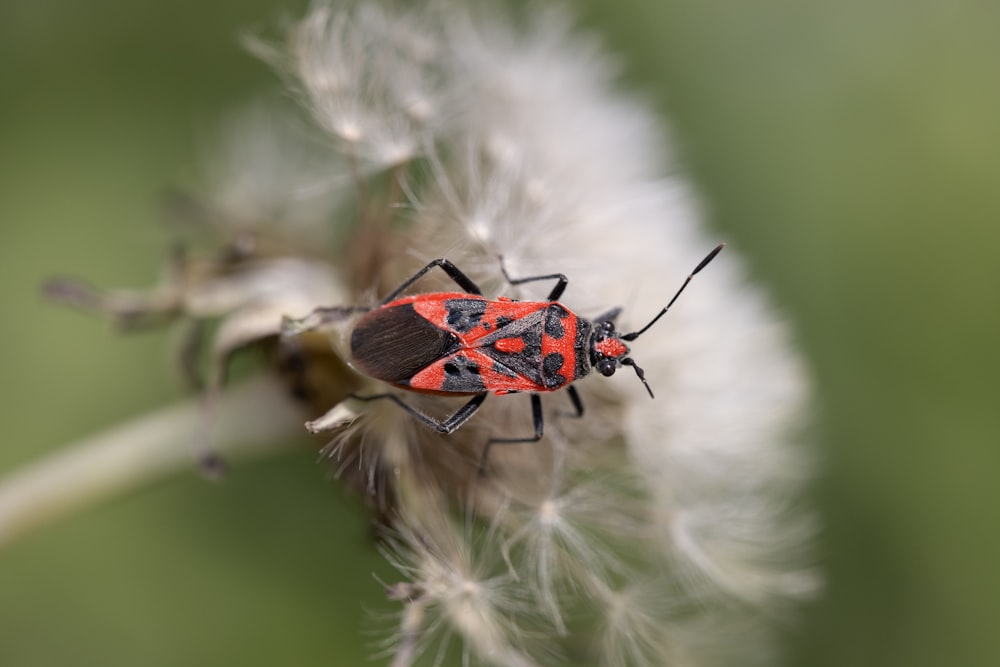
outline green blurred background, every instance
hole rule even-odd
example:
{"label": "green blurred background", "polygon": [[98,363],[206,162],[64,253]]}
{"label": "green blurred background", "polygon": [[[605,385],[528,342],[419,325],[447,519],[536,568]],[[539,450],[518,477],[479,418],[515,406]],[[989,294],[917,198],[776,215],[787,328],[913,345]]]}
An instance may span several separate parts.
{"label": "green blurred background", "polygon": [[[849,2],[654,0],[579,5],[583,20],[622,56],[631,83],[669,116],[686,166],[700,188],[717,233],[742,251],[794,323],[818,381],[823,411],[818,440],[825,467],[813,494],[825,524],[820,554],[828,575],[827,593],[786,631],[788,666],[1000,665],[1000,362],[1000,260],[1000,2]],[[9,2],[0,3],[0,372],[0,470],[16,467],[68,441],[167,403],[179,395],[164,333],[118,339],[101,322],[40,302],[37,285],[53,272],[85,276],[101,285],[148,285],[163,258],[162,235],[155,231],[158,198],[166,185],[195,181],[199,137],[211,137],[219,118],[253,94],[274,87],[274,76],[237,46],[240,30],[272,27],[284,13],[297,17],[306,3],[269,0],[130,2],[119,0]],[[241,467],[221,486],[188,474],[34,535],[0,553],[0,665],[355,665],[367,656],[364,609],[388,609],[368,572],[387,572],[370,547],[364,519],[308,455]]]}

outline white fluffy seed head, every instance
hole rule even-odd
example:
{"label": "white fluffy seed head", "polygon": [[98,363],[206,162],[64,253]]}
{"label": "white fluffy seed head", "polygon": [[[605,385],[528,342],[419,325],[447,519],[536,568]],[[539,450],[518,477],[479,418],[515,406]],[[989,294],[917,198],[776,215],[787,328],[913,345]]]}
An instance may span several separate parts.
{"label": "white fluffy seed head", "polygon": [[[732,612],[734,602],[762,609],[812,593],[816,583],[802,562],[811,524],[790,503],[809,468],[791,444],[808,399],[808,383],[785,329],[759,291],[746,285],[737,253],[729,249],[705,271],[669,315],[630,346],[658,397],[652,402],[628,368],[615,379],[588,378],[577,385],[588,410],[581,421],[565,417],[571,406],[564,395],[545,396],[545,437],[540,443],[493,447],[486,476],[478,475],[478,457],[487,439],[531,432],[526,397],[491,397],[475,417],[454,434],[443,436],[404,419],[384,419],[397,405],[363,406],[379,419],[358,419],[337,435],[342,443],[366,442],[371,470],[393,469],[397,543],[396,562],[423,596],[406,604],[419,606],[427,635],[447,628],[461,636],[468,652],[493,665],[536,660],[523,626],[509,619],[533,605],[556,646],[579,627],[573,616],[604,618],[600,658],[605,664],[715,664],[725,654],[707,636],[767,637],[766,625]],[[393,166],[405,199],[387,202],[406,252],[379,266],[379,284],[396,284],[435,257],[446,256],[492,295],[542,300],[552,281],[510,287],[500,271],[499,255],[513,277],[564,272],[571,280],[561,300],[582,317],[594,317],[620,305],[619,329],[636,331],[655,315],[717,239],[705,233],[691,189],[677,176],[665,177],[670,163],[661,126],[639,103],[617,92],[617,65],[592,37],[577,37],[563,9],[548,9],[521,18],[444,3],[402,13],[367,3],[338,10],[321,4],[292,33],[287,63],[320,127],[340,139],[342,151],[380,167]],[[461,402],[407,395],[406,400],[427,414],[446,415]],[[457,510],[463,522],[485,522],[485,529],[459,531],[436,515]],[[442,272],[426,275],[417,291],[455,290]],[[502,553],[503,571],[485,572],[472,564]],[[397,659],[414,653],[411,613]]]}
{"label": "white fluffy seed head", "polygon": [[447,104],[438,86],[437,64],[441,58],[438,27],[421,11],[393,12],[377,3],[358,3],[352,7],[340,8],[319,4],[290,31],[286,49],[275,48],[253,41],[252,48],[289,74],[298,92],[320,126],[339,142],[340,150],[374,170],[401,165],[419,156],[430,135],[446,116]]}
{"label": "white fluffy seed head", "polygon": [[[730,248],[703,271],[668,315],[629,346],[657,396],[653,401],[629,368],[612,378],[588,377],[576,384],[587,410],[578,418],[565,392],[543,395],[545,436],[538,442],[494,446],[481,474],[482,447],[492,438],[526,437],[533,431],[528,396],[490,396],[476,416],[452,434],[435,433],[389,400],[361,402],[346,396],[395,392],[417,411],[443,418],[469,399],[407,393],[348,371],[352,317],[329,323],[317,332],[281,336],[281,371],[315,409],[309,430],[322,433],[338,474],[371,501],[387,528],[387,553],[406,581],[389,589],[404,607],[392,664],[402,667],[458,637],[467,660],[496,665],[560,664],[572,659],[611,665],[743,665],[747,647],[761,657],[770,635],[768,612],[812,593],[816,585],[804,552],[812,527],[795,502],[810,467],[796,444],[810,386],[785,326],[758,289],[748,286],[737,253]],[[635,332],[660,310],[701,258],[720,241],[703,226],[691,188],[673,174],[660,124],[639,102],[617,91],[618,65],[593,37],[577,35],[564,10],[548,8],[518,17],[443,1],[406,11],[376,1],[319,5],[289,31],[286,45],[251,45],[283,72],[325,141],[303,151],[270,121],[233,124],[235,137],[215,172],[213,206],[229,212],[231,236],[266,229],[288,239],[283,252],[218,259],[202,280],[170,285],[147,299],[195,319],[223,317],[222,346],[276,340],[283,316],[302,319],[315,307],[378,304],[387,291],[436,257],[447,257],[492,296],[545,300],[554,280],[509,286],[498,256],[514,278],[563,272],[570,282],[560,301],[582,318],[593,318],[619,306],[618,329]],[[329,246],[293,241],[331,219],[341,236]],[[457,287],[435,268],[412,291],[455,291]],[[317,257],[337,257],[336,274]]]}
{"label": "white fluffy seed head", "polygon": [[[447,508],[438,504],[436,514],[421,512],[421,516],[415,516],[406,511],[399,517],[384,550],[390,562],[403,574],[416,583],[404,614],[405,622],[408,609],[420,608],[424,632],[412,635],[412,645],[400,644],[396,650],[416,656],[428,648],[426,644],[435,640],[443,647],[454,633],[460,636],[466,661],[472,656],[492,664],[528,666],[539,664],[541,658],[550,656],[552,651],[537,643],[545,634],[537,632],[539,619],[532,602],[501,556],[503,545],[498,534],[491,530],[479,531],[470,523],[459,525],[446,518]],[[404,642],[408,636],[400,632],[400,641]]]}

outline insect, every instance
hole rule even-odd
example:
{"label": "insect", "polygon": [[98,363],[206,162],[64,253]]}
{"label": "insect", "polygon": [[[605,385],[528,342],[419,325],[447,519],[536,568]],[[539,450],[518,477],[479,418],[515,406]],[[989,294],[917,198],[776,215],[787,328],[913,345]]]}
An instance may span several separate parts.
{"label": "insect", "polygon": [[[455,432],[479,410],[489,394],[530,393],[534,431],[532,436],[493,438],[486,443],[479,466],[483,472],[492,445],[535,442],[542,438],[544,427],[540,393],[565,389],[578,417],[584,414],[583,402],[572,383],[595,371],[609,377],[621,366],[630,366],[653,398],[645,373],[629,355],[628,343],[640,337],[666,313],[698,272],[717,256],[725,244],[718,245],[695,267],[665,307],[643,327],[625,335],[616,331],[614,322],[622,310],[618,307],[592,320],[578,316],[558,301],[569,283],[565,275],[557,273],[514,279],[509,276],[500,257],[501,269],[510,285],[549,280],[557,281],[544,301],[518,301],[504,297],[485,299],[479,286],[446,258],[434,259],[394,290],[376,308],[344,307],[319,308],[301,320],[285,318],[282,328],[284,339],[343,319],[353,313],[364,312],[350,335],[350,348],[354,367],[366,375],[404,390],[441,395],[470,395],[470,400],[448,417],[440,420],[423,413],[394,393],[352,397],[360,401],[391,400],[422,423],[445,435]],[[433,268],[440,267],[463,292],[439,292],[400,296]]]}

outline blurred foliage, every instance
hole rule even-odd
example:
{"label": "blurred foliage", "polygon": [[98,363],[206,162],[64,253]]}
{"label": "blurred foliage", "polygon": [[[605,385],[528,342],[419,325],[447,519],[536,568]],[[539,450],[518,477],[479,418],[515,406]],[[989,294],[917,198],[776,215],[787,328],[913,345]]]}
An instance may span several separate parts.
{"label": "blurred foliage", "polygon": [[[1000,665],[1000,510],[1000,391],[1000,270],[994,253],[1000,238],[1000,4],[984,2],[846,2],[643,0],[581,2],[582,19],[620,54],[629,81],[670,117],[683,165],[701,189],[707,216],[721,238],[747,253],[754,275],[769,286],[799,334],[821,391],[818,439],[825,465],[814,495],[826,523],[820,553],[829,578],[827,592],[787,631],[788,665]],[[272,27],[282,15],[300,13],[306,3],[270,0],[149,2],[44,0],[0,4],[0,294],[4,309],[0,355],[0,469],[12,468],[80,436],[168,402],[180,393],[164,333],[118,339],[97,321],[40,302],[37,285],[53,272],[85,276],[100,285],[146,285],[154,279],[166,247],[155,225],[159,197],[167,186],[195,182],[199,137],[211,137],[214,121],[254,93],[275,86],[274,76],[237,46],[239,30]],[[364,609],[391,609],[367,572],[387,573],[370,544],[364,519],[309,456],[241,467],[221,486],[208,485],[193,473],[40,533],[0,553],[0,665],[58,665],[361,664],[367,654]]]}

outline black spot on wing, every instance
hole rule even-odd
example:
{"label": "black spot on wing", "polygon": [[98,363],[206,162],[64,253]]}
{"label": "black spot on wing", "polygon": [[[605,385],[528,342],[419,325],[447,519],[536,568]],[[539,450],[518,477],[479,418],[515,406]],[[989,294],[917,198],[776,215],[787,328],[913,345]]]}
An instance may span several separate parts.
{"label": "black spot on wing", "polygon": [[457,350],[461,346],[457,336],[434,325],[414,311],[412,303],[398,306],[379,308],[367,314],[358,323],[351,334],[351,350],[355,365],[363,372],[377,379],[392,383],[403,383],[423,368]]}
{"label": "black spot on wing", "polygon": [[552,304],[547,308],[545,318],[545,334],[554,339],[561,339],[565,334],[565,328],[562,319],[569,315],[568,311],[557,304]]}
{"label": "black spot on wing", "polygon": [[444,379],[440,390],[448,392],[463,393],[467,392],[474,393],[485,391],[485,384],[478,364],[464,355],[456,355],[443,364]]}
{"label": "black spot on wing", "polygon": [[542,365],[542,375],[546,388],[557,388],[567,383],[567,378],[559,372],[564,363],[564,359],[563,355],[557,352],[551,352],[544,357]]}
{"label": "black spot on wing", "polygon": [[541,356],[542,337],[539,332],[532,330],[523,333],[521,337],[524,342],[524,348],[520,355],[526,359],[532,360],[536,365]]}
{"label": "black spot on wing", "polygon": [[477,326],[485,313],[488,303],[482,299],[451,299],[444,302],[447,313],[447,323],[455,332],[466,333]]}

